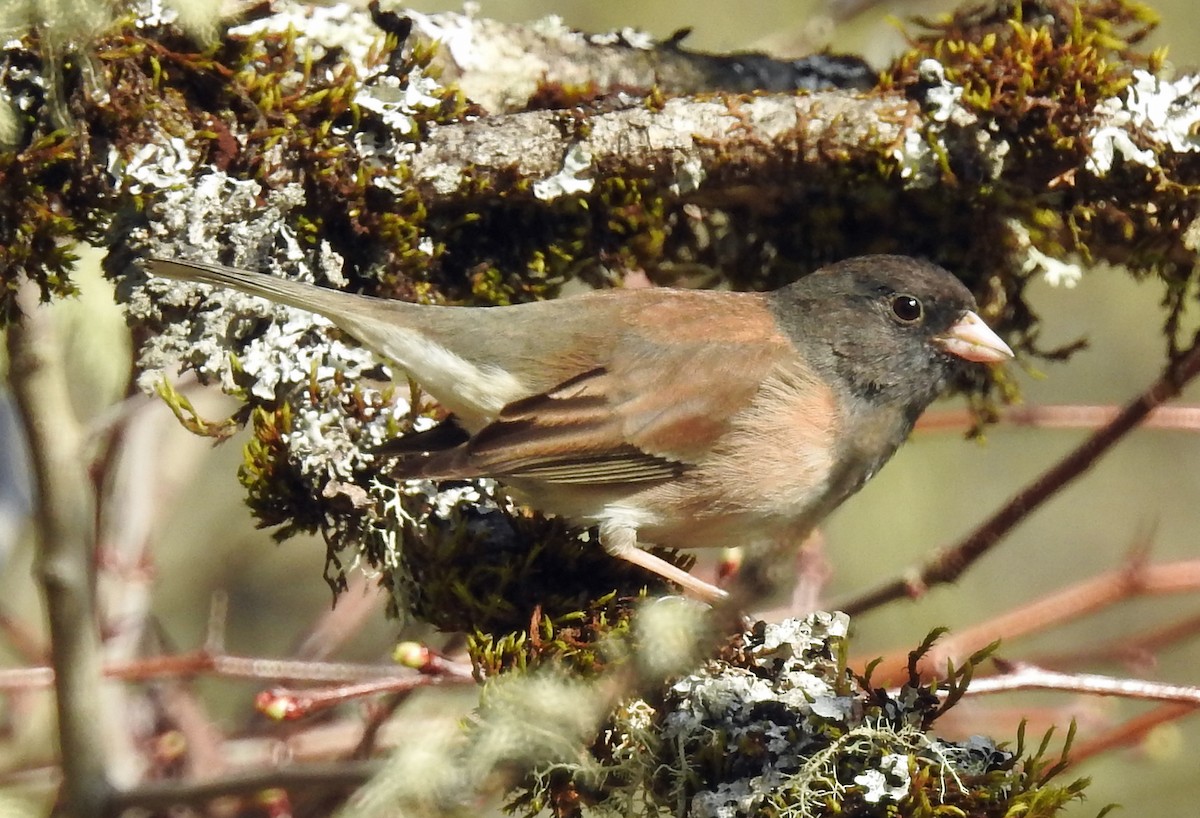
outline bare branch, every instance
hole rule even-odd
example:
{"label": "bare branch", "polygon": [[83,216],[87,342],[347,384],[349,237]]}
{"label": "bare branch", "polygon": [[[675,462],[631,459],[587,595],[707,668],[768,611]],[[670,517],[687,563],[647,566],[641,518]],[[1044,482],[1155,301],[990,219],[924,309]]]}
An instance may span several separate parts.
{"label": "bare branch", "polygon": [[383,694],[406,693],[418,688],[434,686],[447,683],[474,684],[474,680],[469,676],[455,674],[433,675],[422,674],[418,676],[397,677],[357,683],[322,689],[298,689],[277,688],[261,693],[256,702],[257,709],[274,720],[296,720],[356,699]]}
{"label": "bare branch", "polygon": [[[662,42],[654,42],[649,35],[632,29],[591,35],[571,29],[552,17],[533,25],[512,24],[453,11],[425,15],[407,9],[404,14],[413,22],[413,33],[436,51],[435,62],[445,80],[456,82],[472,100],[494,114],[560,101],[562,97],[655,89],[668,96],[699,94],[720,90],[734,92],[817,90],[827,82],[874,84],[874,74],[862,61],[823,55],[796,60],[776,59],[755,52],[713,55],[682,49],[683,31]],[[376,24],[388,25],[376,14]]]}
{"label": "bare branch", "polygon": [[[933,675],[941,672],[949,661],[958,664],[973,653],[999,639],[1006,645],[1024,636],[1044,632],[1059,625],[1088,616],[1124,600],[1141,595],[1195,592],[1200,588],[1200,559],[1151,565],[1134,558],[1127,564],[1060,590],[975,626],[957,631],[944,637],[924,657],[920,667]],[[906,651],[897,651],[881,658],[875,675],[883,683],[896,684],[904,678],[907,656]]]}
{"label": "bare branch", "polygon": [[999,676],[973,680],[968,691],[968,695],[975,696],[1023,690],[1048,690],[1153,701],[1186,703],[1194,707],[1200,706],[1200,688],[1193,686],[1175,685],[1140,679],[1125,679],[1093,674],[1073,674],[1056,672],[1027,663],[1012,663],[996,660],[1004,672]]}
{"label": "bare branch", "polygon": [[[1114,421],[1120,413],[1120,407],[1097,405],[1029,405],[1001,408],[996,419],[997,423],[1010,426],[1044,429],[1098,429]],[[1193,432],[1200,431],[1200,406],[1192,405],[1160,406],[1149,413],[1141,424],[1141,428]],[[969,409],[951,409],[926,412],[917,423],[916,429],[924,432],[961,431],[977,427],[978,419]]]}
{"label": "bare branch", "polygon": [[301,791],[335,793],[346,793],[356,789],[378,772],[382,764],[372,761],[352,761],[320,764],[293,764],[272,769],[242,772],[206,781],[184,782],[157,782],[144,784],[120,793],[116,800],[118,809],[140,808],[154,810],[183,805],[200,806],[214,799],[225,796],[254,794],[263,790],[279,788],[294,792]]}
{"label": "bare branch", "polygon": [[1188,703],[1168,703],[1129,720],[1093,739],[1076,744],[1071,753],[1071,763],[1077,764],[1087,759],[1113,749],[1132,745],[1156,727],[1195,713],[1196,709],[1195,705]]}
{"label": "bare branch", "polygon": [[[211,653],[200,650],[182,654],[148,658],[113,664],[103,668],[103,674],[108,678],[129,681],[145,681],[169,678],[184,678],[205,675],[266,680],[286,679],[317,682],[350,681],[366,679],[392,679],[409,676],[409,671],[390,665],[323,662],[256,658]],[[12,670],[0,670],[0,690],[28,689],[47,686],[54,681],[54,670],[47,666]]]}
{"label": "bare branch", "polygon": [[36,573],[45,598],[49,626],[66,802],[70,815],[103,815],[113,791],[107,774],[104,732],[106,721],[97,691],[101,676],[100,645],[92,580],[95,541],[94,498],[80,444],[83,435],[70,410],[69,390],[62,364],[62,352],[49,312],[36,306],[35,288],[27,283],[21,290],[23,317],[8,332],[9,378],[28,437],[30,456],[38,490],[35,502],[38,550]]}
{"label": "bare branch", "polygon": [[1061,667],[1075,665],[1085,662],[1104,661],[1122,662],[1128,666],[1149,667],[1155,665],[1157,652],[1200,634],[1200,614],[1195,614],[1177,621],[1148,630],[1125,636],[1102,645],[1084,648],[1068,653],[1057,653],[1039,658],[1039,664]]}

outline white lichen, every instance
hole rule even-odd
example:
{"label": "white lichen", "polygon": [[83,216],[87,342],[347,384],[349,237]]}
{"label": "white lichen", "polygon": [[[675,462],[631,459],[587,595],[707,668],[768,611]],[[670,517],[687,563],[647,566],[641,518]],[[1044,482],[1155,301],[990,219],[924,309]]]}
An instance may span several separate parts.
{"label": "white lichen", "polygon": [[703,164],[697,156],[689,155],[682,161],[676,162],[674,169],[674,178],[668,189],[674,194],[681,196],[692,193],[700,188],[706,177],[706,173]]}
{"label": "white lichen", "polygon": [[1099,103],[1093,111],[1097,120],[1088,133],[1091,152],[1085,164],[1086,170],[1099,177],[1107,175],[1115,165],[1117,157],[1147,167],[1155,167],[1158,163],[1156,151],[1168,150],[1179,153],[1200,151],[1200,137],[1196,132],[1200,122],[1200,101],[1196,93],[1200,83],[1200,76],[1192,75],[1170,82],[1141,69],[1133,71],[1133,81],[1122,96],[1110,98]]}
{"label": "white lichen", "polygon": [[105,170],[112,178],[116,189],[135,195],[150,191],[176,189],[188,184],[196,167],[197,158],[182,138],[164,136],[161,140],[147,142],[137,149],[133,156],[125,159],[113,144],[109,146]]}
{"label": "white lichen", "polygon": [[923,90],[922,102],[925,115],[923,127],[906,129],[902,141],[892,153],[892,157],[898,164],[900,177],[908,181],[911,187],[930,187],[941,179],[939,157],[951,153],[946,141],[949,135],[966,131],[966,138],[974,140],[972,148],[981,167],[986,168],[988,178],[997,179],[1003,172],[1010,147],[1007,141],[980,125],[979,117],[962,103],[964,89],[948,80],[943,66],[936,59],[927,58],[917,66]]}
{"label": "white lichen", "polygon": [[[604,738],[612,761],[598,774],[592,761],[555,767],[583,782],[602,781],[605,798],[588,809],[599,816],[656,816],[665,812],[702,818],[735,818],[763,814],[805,818],[825,814],[830,804],[880,804],[880,814],[912,795],[912,770],[929,769],[944,804],[952,788],[965,793],[962,773],[991,773],[1012,761],[989,740],[954,745],[927,734],[928,692],[909,688],[872,705],[854,687],[839,661],[850,620],[841,613],[815,613],[806,618],[759,624],[746,633],[736,666],[716,659],[674,681],[665,697],[653,707],[636,699],[622,704]],[[824,690],[815,696],[795,695],[801,690]]]}
{"label": "white lichen", "polygon": [[566,38],[570,39],[581,38],[580,34],[569,27],[561,16],[556,14],[551,14],[532,22],[529,26],[530,30],[547,39],[553,40]]}
{"label": "white lichen", "polygon": [[14,148],[20,145],[25,136],[26,120],[21,114],[28,114],[42,105],[49,91],[49,79],[38,67],[41,63],[41,56],[35,56],[21,39],[7,39],[0,48],[0,147]]}
{"label": "white lichen", "polygon": [[415,113],[440,105],[440,99],[436,94],[442,87],[436,80],[424,74],[418,69],[413,69],[404,80],[391,75],[381,76],[360,88],[355,96],[355,103],[365,110],[375,114],[385,126],[396,134],[407,136],[414,135],[416,131]]}
{"label": "white lichen", "polygon": [[909,772],[909,755],[893,754],[884,755],[880,762],[879,769],[865,771],[854,778],[854,783],[864,788],[863,799],[871,803],[877,803],[883,800],[889,800],[898,803],[909,794],[911,783]]}
{"label": "white lichen", "polygon": [[624,27],[618,30],[589,35],[587,40],[594,45],[606,46],[621,45],[640,50],[652,50],[657,46],[657,42],[649,32],[631,27]]}
{"label": "white lichen", "polygon": [[444,12],[433,14],[426,14],[407,9],[403,11],[413,23],[415,31],[440,45],[449,55],[455,65],[464,70],[486,68],[485,57],[486,52],[480,49],[476,33],[480,22],[476,16],[478,4],[465,4],[464,13]]}
{"label": "white lichen", "polygon": [[[442,12],[426,15],[406,8],[402,11],[413,23],[414,33],[440,46],[440,61],[447,62],[466,96],[486,110],[499,111],[522,106],[536,90],[541,79],[551,71],[551,66],[540,53],[543,49],[530,46],[517,38],[502,24],[475,16],[470,6],[466,13]],[[558,41],[561,47],[570,47],[573,42],[581,41],[581,35],[566,28],[552,17],[528,28],[528,32],[548,41]]]}
{"label": "white lichen", "polygon": [[227,31],[228,36],[249,38],[269,34],[282,34],[292,30],[298,36],[300,49],[309,51],[313,59],[319,61],[336,49],[350,61],[361,76],[366,76],[368,68],[368,56],[381,45],[384,34],[358,6],[346,3],[337,3],[326,6],[303,4],[284,0],[273,5],[271,14],[231,28]]}
{"label": "white lichen", "polygon": [[1076,260],[1061,260],[1048,255],[1033,245],[1031,236],[1026,228],[1016,220],[1009,220],[1008,227],[1024,257],[1021,263],[1022,272],[1028,275],[1040,275],[1049,284],[1054,287],[1075,288],[1083,274],[1082,265]]}
{"label": "white lichen", "polygon": [[596,181],[592,178],[581,178],[577,175],[591,168],[593,157],[581,143],[576,143],[566,152],[561,169],[553,176],[536,181],[533,185],[534,196],[544,201],[551,201],[565,195],[571,195],[590,192],[593,188]]}
{"label": "white lichen", "polygon": [[936,59],[926,58],[918,66],[918,73],[922,82],[927,86],[924,98],[926,115],[935,122],[945,123],[959,115],[962,110],[961,100],[964,92],[963,88],[948,81],[943,67]]}

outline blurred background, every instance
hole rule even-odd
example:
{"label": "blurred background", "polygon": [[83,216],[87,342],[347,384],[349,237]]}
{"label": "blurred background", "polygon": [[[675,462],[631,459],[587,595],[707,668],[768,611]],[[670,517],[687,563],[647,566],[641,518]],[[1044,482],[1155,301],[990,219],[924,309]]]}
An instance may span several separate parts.
{"label": "blurred background", "polygon": [[[287,656],[310,635],[332,598],[321,578],[324,549],[319,541],[296,538],[278,546],[253,526],[236,479],[241,438],[216,447],[181,430],[165,406],[148,400],[140,410],[155,418],[144,449],[158,462],[130,466],[132,494],[142,498],[154,548],[151,559],[117,567],[132,587],[146,593],[166,650],[193,649],[203,641],[214,588],[227,595],[227,649],[240,655]],[[1200,537],[1200,435],[1142,429],[1034,516],[952,588],[937,589],[918,602],[897,604],[855,619],[855,656],[913,647],[935,626],[964,628],[1120,565],[1135,547],[1150,546],[1149,560],[1166,562],[1197,556]],[[974,443],[951,431],[919,434],[871,484],[837,513],[825,530],[834,571],[828,598],[834,600],[874,585],[967,533],[987,514],[1080,441],[1087,433],[998,427]],[[736,5],[699,0],[528,0],[483,0],[477,13],[517,23],[555,13],[571,26],[594,32],[633,26],[663,38],[689,26],[688,48],[717,51],[760,49],[795,57],[826,47],[861,54],[880,67],[904,45],[896,20],[942,12],[957,4],[942,2],[886,2],[853,16],[850,3],[759,0]],[[1123,404],[1157,377],[1164,359],[1160,286],[1154,281],[1136,283],[1120,270],[1093,270],[1072,290],[1039,284],[1031,295],[1043,318],[1045,347],[1086,337],[1090,346],[1065,364],[1032,363],[1020,376],[1026,403]],[[1086,803],[1072,807],[1071,815],[1094,815],[1105,803],[1121,802],[1132,814],[1194,816],[1200,791],[1200,717],[1157,728],[1146,740],[1091,761],[1074,772],[1094,777]],[[85,291],[79,302],[58,306],[80,413],[99,423],[123,394],[129,370],[129,336],[90,254],[83,259]],[[29,491],[7,405],[0,403],[0,611],[34,629],[40,619],[25,520]],[[1200,598],[1168,596],[1128,600],[1074,625],[1002,646],[1001,656],[1029,659],[1078,651],[1200,614]],[[1130,703],[1047,693],[970,701],[966,704],[980,731],[1001,739],[1013,737],[1013,711],[1029,713],[1036,728],[1076,716],[1086,727],[1114,723],[1147,708]],[[0,763],[5,769],[48,753],[48,695],[0,700],[9,740],[0,740]],[[1170,46],[1169,60],[1182,71],[1200,60],[1200,21],[1190,0],[1165,0],[1152,4],[1164,17],[1153,43]],[[1081,669],[1200,685],[1200,642],[1193,638],[1128,667],[1095,664]],[[386,656],[399,630],[376,605],[338,657],[375,662]],[[200,687],[218,694],[217,717],[237,726],[250,710],[256,685],[208,679]],[[428,0],[412,4],[425,12],[459,8]],[[6,645],[0,643],[0,662],[20,663]],[[220,405],[206,406],[210,418],[220,416]],[[1184,400],[1199,400],[1195,387]]]}

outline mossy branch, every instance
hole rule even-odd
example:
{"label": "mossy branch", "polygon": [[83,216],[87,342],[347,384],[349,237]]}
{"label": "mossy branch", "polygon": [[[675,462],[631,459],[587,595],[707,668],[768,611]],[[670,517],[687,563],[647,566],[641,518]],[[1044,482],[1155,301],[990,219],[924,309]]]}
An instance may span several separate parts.
{"label": "mossy branch", "polygon": [[[528,47],[512,61],[489,59],[489,24],[448,15],[403,19],[394,9],[288,8],[219,32],[201,48],[170,18],[127,19],[73,47],[49,46],[34,31],[0,49],[3,98],[18,101],[0,155],[1,316],[20,313],[13,294],[27,278],[47,297],[72,292],[70,242],[90,240],[108,247],[107,267],[140,335],[143,384],[180,360],[245,403],[254,427],[242,476],[260,521],[326,536],[330,583],[340,586],[345,565],[371,565],[400,609],[474,634],[475,665],[504,678],[541,665],[595,674],[629,657],[608,650],[627,634],[643,578],[614,569],[588,536],[519,509],[487,482],[450,488],[388,482],[364,452],[430,412],[417,394],[407,401],[382,384],[391,372],[328,325],[256,302],[145,281],[138,257],[185,254],[301,275],[328,285],[403,298],[483,304],[553,297],[572,277],[598,286],[643,273],[659,283],[691,274],[743,288],[769,288],[834,258],[885,250],[929,257],[957,271],[979,296],[983,314],[1028,355],[1060,353],[1039,347],[1039,319],[1023,296],[1034,276],[1070,285],[1090,260],[1116,261],[1166,284],[1165,330],[1173,346],[1191,296],[1200,209],[1200,79],[1158,77],[1161,55],[1137,51],[1147,17],[1127,0],[1016,0],[965,10],[918,33],[876,86],[793,96],[765,80],[789,71],[756,55],[688,55],[675,40],[643,48],[628,34],[606,39],[528,28]],[[930,692],[861,703],[847,695],[843,646],[763,630],[742,637],[744,656],[714,662],[645,706],[612,714],[607,747],[583,747],[613,703],[612,687],[547,746],[579,763],[550,759],[526,781],[530,809],[602,799],[721,810],[732,803],[792,816],[849,794],[856,813],[931,814],[906,793],[952,793],[948,809],[974,808],[994,791],[969,789],[949,760],[958,755],[1011,795],[1013,761],[987,746],[978,753],[929,739],[919,726],[942,706]],[[1070,785],[1044,794],[1016,788],[1022,814],[1048,816],[1079,793]],[[88,648],[61,624],[83,622],[77,596],[57,603],[62,650]],[[980,406],[1012,389],[1007,382],[962,383]],[[67,774],[72,788],[105,784],[95,760]],[[675,740],[658,747],[661,705],[676,707]],[[95,758],[76,712],[72,763]],[[837,675],[810,697],[807,658]],[[753,90],[724,84],[749,65],[762,70]],[[329,773],[339,790],[365,772],[356,767]],[[959,556],[972,556],[998,535],[993,527]],[[498,752],[478,764],[486,774],[513,756]],[[813,744],[777,740],[816,726]],[[1010,805],[990,802],[971,814],[1005,814]],[[527,687],[514,686],[515,698],[544,705]],[[1124,433],[1149,409],[1123,414]],[[763,781],[786,797],[762,801]],[[483,35],[449,36],[467,24]],[[69,676],[77,695],[88,674]],[[712,709],[710,723],[687,716]]]}
{"label": "mossy branch", "polygon": [[[633,177],[676,192],[683,201],[698,200],[711,207],[744,204],[748,191],[768,197],[794,191],[805,165],[817,169],[877,162],[885,165],[900,153],[908,131],[919,124],[919,105],[899,94],[865,96],[840,90],[802,96],[771,94],[747,97],[673,98],[653,107],[639,106],[612,111],[531,111],[448,125],[436,129],[412,158],[413,179],[432,207],[453,205],[461,198],[483,200],[524,196],[549,200],[563,194],[561,187],[541,194],[537,183],[563,173],[577,161],[576,184],[588,189],[600,179]],[[525,180],[526,185],[510,186],[512,178]]]}

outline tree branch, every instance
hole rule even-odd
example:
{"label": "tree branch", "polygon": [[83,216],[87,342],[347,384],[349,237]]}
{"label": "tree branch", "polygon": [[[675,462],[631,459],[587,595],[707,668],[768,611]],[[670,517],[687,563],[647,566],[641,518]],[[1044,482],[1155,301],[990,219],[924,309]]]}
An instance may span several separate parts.
{"label": "tree branch", "polygon": [[[1008,426],[1042,429],[1098,429],[1114,421],[1120,414],[1120,407],[1100,405],[1037,405],[1027,404],[1003,408],[997,413],[996,424]],[[1141,428],[1189,432],[1200,432],[1200,406],[1192,405],[1161,406],[1150,412],[1140,424]],[[978,425],[978,418],[966,408],[927,411],[916,424],[916,431],[934,432],[968,430]]]}
{"label": "tree branch", "polygon": [[1126,721],[1114,728],[1090,740],[1076,744],[1072,749],[1070,761],[1074,766],[1087,759],[1118,747],[1130,747],[1156,727],[1195,713],[1196,705],[1184,702],[1170,702]]}
{"label": "tree branch", "polygon": [[975,696],[1022,690],[1049,690],[1162,702],[1184,703],[1200,708],[1200,689],[1195,686],[1166,684],[1142,679],[1125,679],[1093,674],[1078,674],[1060,673],[1026,663],[997,661],[1003,675],[973,679],[967,695]]}
{"label": "tree branch", "polygon": [[[852,157],[889,155],[903,144],[908,128],[918,126],[919,105],[897,94],[866,97],[846,92],[833,91],[803,96],[767,95],[750,98],[672,98],[656,109],[640,106],[576,117],[562,111],[538,111],[496,116],[436,128],[412,160],[413,179],[426,198],[434,204],[450,196],[461,204],[466,191],[504,190],[510,198],[520,193],[509,189],[511,179],[547,180],[563,172],[570,156],[587,170],[582,181],[633,175],[676,186],[685,194],[703,185],[706,205],[745,201],[745,190],[754,189],[755,195],[795,188],[796,179],[779,171],[807,164],[815,166],[846,163]],[[525,195],[545,198],[534,184]]]}
{"label": "tree branch", "polygon": [[[678,32],[664,42],[656,42],[646,33],[627,28],[619,32],[587,34],[569,28],[553,17],[534,24],[514,24],[452,11],[426,15],[406,9],[405,16],[413,22],[412,34],[435,51],[435,62],[444,80],[456,82],[469,97],[493,115],[566,101],[627,91],[635,93],[656,89],[663,95],[676,96],[724,91],[738,93],[816,90],[835,82],[841,87],[871,87],[876,79],[873,71],[860,59],[820,55],[794,60],[773,58],[755,51],[715,55],[684,49],[681,44],[687,31]],[[389,28],[388,18],[375,13],[375,24]]]}
{"label": "tree branch", "polygon": [[[1154,565],[1135,559],[1126,564],[1066,587],[974,626],[958,630],[944,637],[922,658],[920,669],[935,675],[944,671],[948,660],[959,666],[971,654],[1000,639],[1007,645],[1019,638],[1046,631],[1070,621],[1080,619],[1134,596],[1164,594],[1193,593],[1200,589],[1200,560],[1183,560]],[[874,675],[883,684],[898,684],[906,677],[908,651],[896,651],[881,657]]]}
{"label": "tree branch", "polygon": [[[190,678],[201,675],[271,681],[281,679],[327,683],[368,679],[391,680],[409,676],[411,671],[391,665],[328,662],[247,657],[199,650],[193,652],[113,663],[101,669],[106,678],[138,682],[175,678]],[[54,669],[47,667],[0,670],[0,690],[18,690],[48,686],[55,678]]]}
{"label": "tree branch", "polygon": [[34,288],[26,283],[21,293],[24,316],[8,332],[9,378],[29,441],[30,456],[37,487],[35,505],[38,551],[36,574],[43,590],[49,627],[58,717],[58,733],[64,773],[64,794],[68,813],[78,816],[103,815],[113,791],[105,766],[104,716],[97,691],[102,678],[100,648],[93,584],[94,524],[94,495],[88,479],[79,426],[70,411],[69,388],[63,368],[62,352],[49,311],[37,308]]}
{"label": "tree branch", "polygon": [[267,789],[285,789],[292,792],[305,790],[332,793],[346,793],[355,790],[378,772],[382,765],[379,761],[350,761],[319,764],[294,764],[267,770],[241,772],[206,781],[185,782],[167,781],[144,784],[120,793],[115,800],[115,807],[119,810],[134,808],[157,810],[186,805],[198,807],[219,797],[237,795],[251,795]]}

